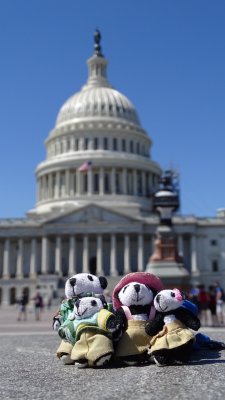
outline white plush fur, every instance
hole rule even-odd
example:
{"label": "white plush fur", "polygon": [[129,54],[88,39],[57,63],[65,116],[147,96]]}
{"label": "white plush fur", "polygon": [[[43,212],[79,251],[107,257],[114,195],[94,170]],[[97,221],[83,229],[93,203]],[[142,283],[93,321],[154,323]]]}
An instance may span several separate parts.
{"label": "white plush fur", "polygon": [[131,282],[122,288],[118,294],[119,299],[122,304],[129,307],[129,306],[134,305],[147,305],[152,303],[154,295],[150,288],[149,288],[144,284],[136,282]]}
{"label": "white plush fur", "polygon": [[103,304],[101,300],[101,299],[93,297],[84,297],[78,300],[77,300],[74,306],[74,310],[73,312],[75,319],[80,320],[78,319],[83,319],[88,318],[92,316],[99,311],[104,308]]}
{"label": "white plush fur", "polygon": [[[66,298],[70,299],[71,298],[84,292],[92,292],[96,294],[103,294],[103,289],[100,282],[99,278],[97,276],[87,273],[79,273],[75,275],[74,275],[67,280],[65,286],[65,292]],[[70,283],[71,279],[75,278],[76,282],[74,286]]]}
{"label": "white plush fur", "polygon": [[181,292],[177,289],[170,290],[166,290],[168,289],[160,291],[155,297],[154,300],[154,305],[157,311],[162,312],[166,312],[174,310],[178,308],[182,305],[184,299],[183,298]]}

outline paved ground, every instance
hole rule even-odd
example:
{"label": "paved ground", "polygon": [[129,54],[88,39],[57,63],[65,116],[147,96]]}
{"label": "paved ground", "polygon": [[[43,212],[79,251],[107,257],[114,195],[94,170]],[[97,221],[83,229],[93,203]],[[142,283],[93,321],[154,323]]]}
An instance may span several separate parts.
{"label": "paved ground", "polygon": [[[74,366],[64,366],[55,358],[55,351],[59,343],[57,335],[51,331],[51,319],[54,310],[43,312],[41,321],[35,321],[33,312],[28,313],[28,321],[16,322],[16,311],[13,307],[5,311],[0,308],[0,352],[1,356],[0,371],[0,399],[9,400],[63,399],[90,400],[104,399],[139,400],[177,399],[181,400],[192,399],[216,400],[225,398],[225,351],[218,352],[212,351],[199,351],[195,353],[189,365],[175,366],[160,368],[155,365],[149,365],[142,367],[113,367],[105,369],[91,369],[79,370]],[[225,341],[225,328],[206,328],[202,330],[216,339]]]}

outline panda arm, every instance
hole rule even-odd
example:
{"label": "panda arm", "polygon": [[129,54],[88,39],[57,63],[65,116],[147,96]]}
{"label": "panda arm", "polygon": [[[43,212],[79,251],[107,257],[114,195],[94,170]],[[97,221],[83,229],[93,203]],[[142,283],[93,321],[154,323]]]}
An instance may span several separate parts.
{"label": "panda arm", "polygon": [[178,320],[179,320],[189,328],[196,331],[200,328],[201,324],[199,318],[187,310],[182,309],[182,306],[175,311],[175,315]]}
{"label": "panda arm", "polygon": [[122,307],[120,307],[114,314],[117,320],[117,324],[121,327],[122,331],[125,331],[126,330],[128,325],[126,316],[124,311]]}
{"label": "panda arm", "polygon": [[149,321],[146,325],[145,330],[148,335],[150,336],[154,336],[163,329],[164,323],[164,319],[163,314],[157,314],[153,321]]}

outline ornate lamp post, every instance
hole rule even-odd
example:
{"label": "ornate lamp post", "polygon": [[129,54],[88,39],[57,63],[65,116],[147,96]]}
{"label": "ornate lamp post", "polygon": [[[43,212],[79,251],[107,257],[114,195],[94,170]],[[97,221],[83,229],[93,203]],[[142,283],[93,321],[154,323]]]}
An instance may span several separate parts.
{"label": "ornate lamp post", "polygon": [[189,272],[184,268],[183,259],[179,256],[177,248],[177,236],[174,230],[172,218],[174,212],[178,210],[180,205],[179,194],[178,188],[175,185],[173,173],[172,171],[165,171],[161,178],[159,190],[154,194],[153,201],[153,208],[159,215],[160,223],[156,231],[156,238],[154,244],[154,249],[153,253],[150,257],[145,271],[151,272],[157,275],[162,279],[166,286],[170,286],[189,287]]}

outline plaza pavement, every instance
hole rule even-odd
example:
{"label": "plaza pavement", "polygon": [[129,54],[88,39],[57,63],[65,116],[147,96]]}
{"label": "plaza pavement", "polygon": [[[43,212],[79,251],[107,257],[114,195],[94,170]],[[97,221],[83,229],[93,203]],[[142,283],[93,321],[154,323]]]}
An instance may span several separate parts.
{"label": "plaza pavement", "polygon": [[[188,365],[183,365],[160,368],[153,364],[136,367],[110,367],[103,369],[88,369],[80,370],[73,366],[65,366],[54,356],[59,342],[58,336],[51,329],[51,322],[55,309],[44,310],[41,316],[41,321],[35,321],[33,309],[29,310],[27,322],[17,321],[17,307],[9,307],[4,309],[0,308],[0,352],[1,356],[0,369],[0,400],[23,400],[54,399],[99,400],[103,399],[138,400],[178,399],[183,400],[217,400],[225,398],[225,350],[220,352],[207,350],[196,351],[193,355],[191,361]],[[204,328],[203,331],[215,339],[225,341],[225,328]]]}

